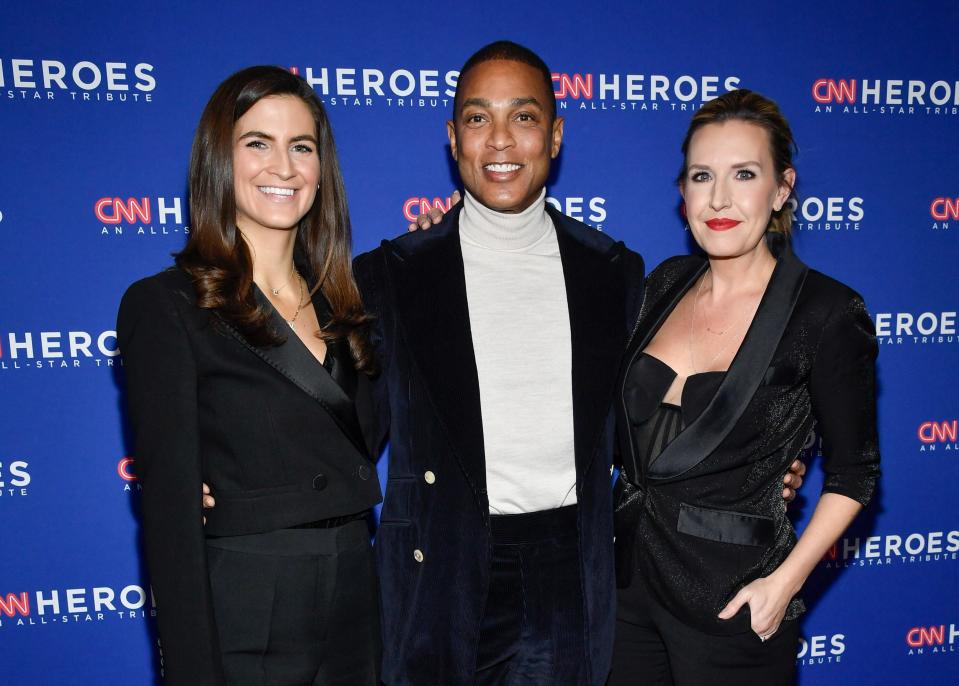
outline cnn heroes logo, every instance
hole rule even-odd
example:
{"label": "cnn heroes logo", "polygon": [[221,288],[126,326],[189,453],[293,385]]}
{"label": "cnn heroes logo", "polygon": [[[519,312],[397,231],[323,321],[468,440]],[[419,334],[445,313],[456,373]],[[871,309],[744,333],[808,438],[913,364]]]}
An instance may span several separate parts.
{"label": "cnn heroes logo", "polygon": [[186,214],[185,210],[186,204],[180,197],[129,197],[105,196],[96,200],[93,206],[93,213],[98,222],[100,236],[105,238],[129,236],[142,237],[185,236],[189,234],[189,227],[185,222]]}
{"label": "cnn heroes logo", "polygon": [[558,111],[573,109],[597,111],[668,111],[687,112],[695,110],[723,93],[737,89],[741,80],[738,76],[698,75],[633,74],[581,73],[552,73]]}
{"label": "cnn heroes logo", "polygon": [[959,81],[900,79],[852,79],[818,78],[811,85],[811,97],[815,103],[814,112],[821,113],[892,115],[910,115],[921,114],[937,116],[959,116]]}
{"label": "cnn heroes logo", "polygon": [[32,480],[29,471],[29,463],[24,460],[8,460],[6,461],[0,461],[0,499],[21,496],[26,496],[30,493],[28,488]]}
{"label": "cnn heroes logo", "polygon": [[837,633],[829,635],[817,635],[805,637],[800,637],[797,655],[797,665],[802,666],[827,665],[840,662],[846,650],[845,641],[847,637],[843,634]]}
{"label": "cnn heroes logo", "polygon": [[957,311],[933,312],[882,312],[874,314],[877,342],[881,345],[925,344],[949,344],[957,342],[956,329]]}
{"label": "cnn heroes logo", "polygon": [[49,625],[76,624],[105,621],[109,619],[122,620],[135,620],[156,616],[156,603],[152,593],[138,585],[128,585],[121,588],[102,586],[90,588],[77,588],[0,593],[0,629]]}
{"label": "cnn heroes logo", "polygon": [[[607,218],[606,198],[600,197],[567,197],[561,198],[547,197],[545,201],[559,211],[572,218],[590,225],[601,231]],[[402,209],[403,218],[409,222],[414,221],[420,214],[424,214],[435,208],[445,213],[449,211],[452,205],[452,198],[414,196],[405,200]]]}
{"label": "cnn heroes logo", "polygon": [[72,331],[9,332],[0,339],[0,370],[39,369],[59,369],[89,367],[109,368],[122,365],[116,341],[116,331],[109,330],[100,332]]}
{"label": "cnn heroes logo", "polygon": [[[696,75],[576,73],[554,72],[551,76],[558,109],[634,111],[689,111],[727,91],[736,89],[741,81],[738,76]],[[378,103],[397,108],[451,108],[460,75],[458,70],[422,69],[417,70],[402,68],[387,70],[370,67],[337,67],[293,66],[290,71],[303,77],[314,89],[325,104],[335,107],[371,107]]]}
{"label": "cnn heroes logo", "polygon": [[911,627],[906,633],[905,640],[908,656],[917,656],[939,654],[959,654],[959,623],[943,624]]}
{"label": "cnn heroes logo", "polygon": [[324,104],[333,107],[371,107],[378,103],[384,103],[387,107],[408,108],[451,108],[459,75],[459,70],[417,69],[398,68],[391,71],[368,67],[340,67],[334,68],[309,66],[302,68],[293,66],[290,71],[303,77],[313,88]]}
{"label": "cnn heroes logo", "polygon": [[945,563],[959,561],[959,530],[945,531],[917,532],[905,534],[890,534],[865,537],[845,537],[833,544],[824,557],[821,566],[827,569],[841,569],[857,567],[878,567],[896,564]]}
{"label": "cnn heroes logo", "polygon": [[153,65],[148,63],[106,62],[97,62],[86,60],[67,62],[51,59],[0,58],[0,94],[10,100],[50,101],[61,100],[84,102],[152,102],[157,83]]}
{"label": "cnn heroes logo", "polygon": [[856,196],[851,197],[837,196],[820,197],[812,196],[799,200],[792,198],[786,203],[792,213],[794,230],[804,232],[836,232],[859,231],[864,217],[864,198]]}

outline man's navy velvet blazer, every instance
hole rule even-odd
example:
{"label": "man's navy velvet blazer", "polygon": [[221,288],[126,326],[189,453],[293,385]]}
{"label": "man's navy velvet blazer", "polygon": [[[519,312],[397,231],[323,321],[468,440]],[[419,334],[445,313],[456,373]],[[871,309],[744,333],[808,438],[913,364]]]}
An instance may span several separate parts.
{"label": "man's navy velvet blazer", "polygon": [[[479,629],[489,586],[490,539],[481,410],[458,228],[459,204],[433,229],[404,235],[356,258],[353,268],[367,309],[375,318],[373,337],[382,370],[374,391],[380,425],[390,440],[389,475],[376,546],[382,590],[384,646],[384,682],[390,686],[459,686],[473,683]],[[557,230],[570,316],[578,518],[584,598],[584,635],[588,647],[590,684],[604,684],[609,669],[615,613],[610,478],[615,436],[611,406],[620,361],[629,334],[638,317],[643,287],[643,264],[640,256],[602,233],[546,207]]]}

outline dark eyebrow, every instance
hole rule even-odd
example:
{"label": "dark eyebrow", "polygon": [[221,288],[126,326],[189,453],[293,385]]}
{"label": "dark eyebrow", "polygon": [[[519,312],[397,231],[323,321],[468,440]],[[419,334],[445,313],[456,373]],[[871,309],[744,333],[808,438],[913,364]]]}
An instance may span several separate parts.
{"label": "dark eyebrow", "polygon": [[318,142],[314,136],[309,134],[304,134],[293,137],[290,142],[294,142],[307,141],[311,142],[315,145],[318,145]]}
{"label": "dark eyebrow", "polygon": [[[531,104],[541,108],[542,110],[542,104],[534,97],[531,96],[527,97],[514,98],[509,101],[510,107],[518,107]],[[462,107],[473,106],[488,108],[492,107],[492,102],[484,98],[470,98],[463,102]]]}
{"label": "dark eyebrow", "polygon": [[475,106],[488,108],[491,107],[491,103],[488,99],[480,98],[471,98],[463,102],[462,107],[464,108],[468,106]]}
{"label": "dark eyebrow", "polygon": [[272,141],[276,139],[272,135],[259,131],[254,130],[245,133],[240,136],[238,140],[242,140],[248,138],[261,138]]}
{"label": "dark eyebrow", "polygon": [[542,109],[541,103],[534,97],[530,97],[516,98],[512,99],[510,103],[512,107],[518,107],[526,105],[534,105]]}
{"label": "dark eyebrow", "polygon": [[[731,166],[735,169],[744,168],[751,165],[760,167],[762,166],[759,162],[750,160],[737,163]],[[689,169],[698,169],[707,170],[711,171],[710,165],[695,163],[689,165]]]}
{"label": "dark eyebrow", "polygon": [[[249,138],[260,138],[271,141],[275,141],[275,137],[262,131],[253,130],[245,133],[240,136],[238,140],[241,140]],[[310,141],[315,145],[319,145],[316,139],[313,135],[307,134],[301,134],[290,139],[290,142]]]}

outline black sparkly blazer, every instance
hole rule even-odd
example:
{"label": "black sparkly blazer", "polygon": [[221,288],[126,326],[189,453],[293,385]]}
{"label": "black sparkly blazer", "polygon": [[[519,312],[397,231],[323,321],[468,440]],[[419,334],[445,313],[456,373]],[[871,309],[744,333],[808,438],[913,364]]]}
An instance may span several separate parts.
{"label": "black sparkly blazer", "polygon": [[[649,414],[649,393],[633,373],[636,361],[675,306],[706,269],[708,261],[696,255],[668,259],[649,275],[639,324],[628,345],[621,377],[617,420],[623,472],[616,489],[616,545],[618,586],[628,586],[638,574],[659,601],[680,619],[710,634],[731,634],[750,630],[749,605],[728,621],[715,617],[742,586],[777,569],[796,543],[796,534],[784,511],[781,494],[783,476],[814,426],[823,439],[824,492],[840,493],[865,505],[873,494],[879,471],[874,372],[877,349],[873,325],[860,296],[844,285],[803,265],[784,240],[770,242],[778,262],[747,335],[717,390],[701,412],[652,461],[637,442],[637,424]],[[796,618],[804,609],[798,596],[788,605],[786,619]]]}

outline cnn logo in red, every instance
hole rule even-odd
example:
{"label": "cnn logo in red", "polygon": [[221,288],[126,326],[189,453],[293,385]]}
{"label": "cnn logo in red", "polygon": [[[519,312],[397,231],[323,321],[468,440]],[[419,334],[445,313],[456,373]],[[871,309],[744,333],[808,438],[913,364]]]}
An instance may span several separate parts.
{"label": "cnn logo in red", "polygon": [[952,645],[959,636],[959,628],[954,624],[923,627],[914,627],[909,630],[906,635],[906,642],[910,647],[917,648],[929,646],[941,646],[947,644]]}
{"label": "cnn logo in red", "polygon": [[927,421],[920,424],[917,433],[919,439],[923,444],[942,443],[948,442],[953,443],[957,442],[957,434],[959,434],[959,420],[955,420],[943,421]]}
{"label": "cnn logo in red", "polygon": [[822,78],[817,80],[813,83],[812,90],[812,96],[815,101],[819,103],[849,103],[851,104],[857,101],[857,79],[832,79]]}
{"label": "cnn logo in red", "polygon": [[435,196],[432,200],[425,197],[411,197],[404,202],[403,209],[403,215],[406,220],[411,222],[415,221],[420,214],[426,214],[435,208],[441,210],[444,214],[448,212],[452,205],[452,198],[448,197],[444,199]]}
{"label": "cnn logo in red", "polygon": [[180,197],[170,198],[158,197],[154,199],[147,197],[134,198],[102,197],[94,203],[94,214],[99,221],[106,225],[117,225],[122,223],[133,224],[150,224],[153,218],[153,208],[155,200],[157,218],[160,224],[167,224],[171,219],[174,224],[180,224],[184,221],[181,201]]}

